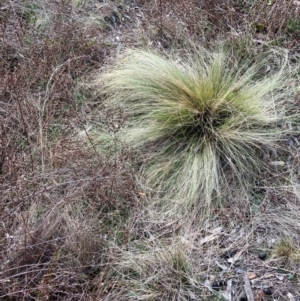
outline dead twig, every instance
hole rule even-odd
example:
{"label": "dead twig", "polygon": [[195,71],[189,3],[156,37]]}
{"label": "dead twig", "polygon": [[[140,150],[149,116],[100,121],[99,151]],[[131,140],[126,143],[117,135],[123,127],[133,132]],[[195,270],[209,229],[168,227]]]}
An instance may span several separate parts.
{"label": "dead twig", "polygon": [[250,282],[248,278],[247,273],[245,273],[244,278],[244,287],[247,298],[248,301],[254,301],[254,297]]}

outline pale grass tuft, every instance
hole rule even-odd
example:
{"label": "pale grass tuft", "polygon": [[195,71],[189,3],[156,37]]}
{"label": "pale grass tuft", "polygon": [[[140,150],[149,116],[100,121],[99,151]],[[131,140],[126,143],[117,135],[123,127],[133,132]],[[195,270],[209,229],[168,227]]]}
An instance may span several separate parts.
{"label": "pale grass tuft", "polygon": [[117,64],[99,77],[96,84],[101,84],[101,91],[107,95],[107,103],[112,106],[121,106],[131,117],[126,128],[122,133],[124,140],[134,147],[139,148],[144,161],[141,170],[149,186],[163,193],[166,199],[174,201],[185,208],[196,204],[209,205],[214,197],[220,198],[221,189],[234,180],[243,186],[247,183],[247,179],[261,169],[264,163],[256,153],[262,148],[272,148],[283,131],[280,126],[284,114],[283,107],[278,110],[280,103],[287,95],[285,88],[286,78],[284,67],[268,76],[262,73],[263,62],[252,66],[234,64],[227,59],[224,53],[211,54],[202,49],[197,51],[184,61],[169,59],[147,51],[127,51]]}
{"label": "pale grass tuft", "polygon": [[274,249],[272,253],[272,257],[275,259],[279,259],[283,260],[283,264],[288,268],[294,269],[296,271],[299,269],[300,265],[300,254],[299,245],[298,245],[289,237],[285,237],[285,236],[280,239],[277,242],[274,247]]}
{"label": "pale grass tuft", "polygon": [[197,274],[200,271],[195,268],[200,266],[200,263],[193,263],[191,256],[191,252],[182,244],[174,239],[167,244],[156,241],[151,244],[139,242],[140,244],[137,243],[127,251],[123,252],[122,256],[118,262],[114,264],[115,268],[118,273],[114,278],[116,288],[111,296],[116,300],[190,300],[191,296],[198,296],[202,294],[203,286],[199,281]]}

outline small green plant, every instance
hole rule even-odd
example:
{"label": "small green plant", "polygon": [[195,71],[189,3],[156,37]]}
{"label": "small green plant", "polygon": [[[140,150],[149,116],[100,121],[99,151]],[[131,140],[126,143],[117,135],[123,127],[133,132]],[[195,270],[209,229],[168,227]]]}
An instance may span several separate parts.
{"label": "small green plant", "polygon": [[38,7],[36,6],[38,5],[33,4],[31,5],[29,5],[29,11],[27,16],[28,20],[28,22],[30,25],[34,25],[36,21],[36,11]]}
{"label": "small green plant", "polygon": [[288,280],[292,281],[295,280],[295,274],[291,273],[288,275]]}
{"label": "small green plant", "polygon": [[290,20],[288,28],[290,32],[294,34],[298,37],[300,36],[300,19],[294,19]]}
{"label": "small green plant", "polygon": [[99,79],[102,91],[107,95],[109,104],[122,106],[125,112],[130,116],[128,126],[122,134],[125,140],[133,146],[140,149],[144,160],[141,170],[149,184],[154,188],[164,193],[167,199],[171,199],[182,205],[188,206],[201,202],[209,205],[213,195],[219,196],[222,187],[234,179],[243,185],[247,176],[264,166],[257,153],[262,147],[272,147],[281,133],[278,123],[283,117],[277,111],[277,104],[285,97],[284,86],[286,82],[283,69],[267,77],[258,75],[263,65],[259,64],[248,66],[235,66],[223,53],[213,54],[200,50],[184,62],[180,62],[146,51],[129,51],[113,68],[102,75]]}

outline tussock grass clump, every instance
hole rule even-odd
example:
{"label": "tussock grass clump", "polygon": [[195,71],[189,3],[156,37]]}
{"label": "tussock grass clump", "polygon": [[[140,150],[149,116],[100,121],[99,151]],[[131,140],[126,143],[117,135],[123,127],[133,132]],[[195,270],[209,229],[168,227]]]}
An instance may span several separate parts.
{"label": "tussock grass clump", "polygon": [[123,253],[122,258],[116,263],[115,267],[118,273],[115,277],[116,285],[111,297],[115,300],[191,300],[191,296],[200,296],[204,287],[198,281],[197,276],[199,272],[192,264],[193,263],[190,257],[189,251],[179,243],[172,243],[170,247],[155,244],[155,247],[148,246],[142,246],[143,249],[129,250]]}
{"label": "tussock grass clump", "polygon": [[283,237],[276,243],[273,252],[273,256],[275,259],[279,259],[279,258],[283,259],[283,263],[289,268],[292,268],[299,267],[300,261],[300,254],[299,247],[295,244],[291,238],[287,237]]}
{"label": "tussock grass clump", "polygon": [[277,113],[277,105],[285,96],[284,89],[286,82],[283,68],[267,77],[262,71],[263,63],[250,66],[238,66],[229,61],[224,53],[210,54],[204,50],[198,51],[191,57],[183,61],[168,59],[150,52],[137,50],[127,52],[115,66],[100,76],[99,81],[102,85],[101,89],[108,97],[108,103],[121,106],[131,116],[124,134],[125,140],[135,147],[139,148],[144,159],[142,171],[148,183],[154,188],[165,193],[166,197],[185,205],[191,205],[204,200],[206,204],[210,202],[213,195],[218,195],[221,188],[235,177],[242,185],[250,173],[259,170],[264,164],[256,152],[263,147],[272,147],[282,131],[278,125],[283,115],[282,108]]}

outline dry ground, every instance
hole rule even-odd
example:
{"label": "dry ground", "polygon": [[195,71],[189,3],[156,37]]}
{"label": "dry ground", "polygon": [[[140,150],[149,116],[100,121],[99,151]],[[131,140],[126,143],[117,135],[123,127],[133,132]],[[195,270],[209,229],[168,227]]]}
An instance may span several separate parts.
{"label": "dry ground", "polygon": [[[203,221],[197,211],[176,215],[161,211],[144,186],[136,171],[137,159],[135,153],[116,136],[116,125],[121,126],[127,120],[121,111],[111,111],[102,105],[103,99],[87,84],[94,75],[116,60],[125,48],[148,48],[157,50],[166,55],[183,52],[194,43],[212,50],[222,45],[229,55],[253,61],[269,53],[271,70],[277,57],[286,56],[292,70],[300,58],[300,2],[289,0],[169,0],[58,0],[3,0],[0,4],[0,268],[0,300],[248,300],[300,300],[300,213],[299,158],[300,142],[297,134],[286,136],[272,154],[264,154],[270,168],[258,176],[250,191],[239,191],[232,187],[221,206],[216,206],[209,219]],[[287,100],[295,117],[295,123],[283,125],[299,130],[297,99]],[[105,133],[100,140],[98,132]]]}

